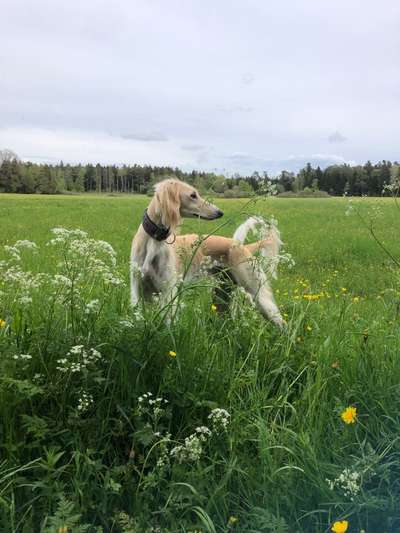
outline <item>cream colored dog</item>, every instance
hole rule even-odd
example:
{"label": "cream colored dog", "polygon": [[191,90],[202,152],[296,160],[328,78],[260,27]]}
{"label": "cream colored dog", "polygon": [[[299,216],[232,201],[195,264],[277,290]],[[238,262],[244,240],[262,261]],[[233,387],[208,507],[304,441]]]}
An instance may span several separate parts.
{"label": "cream colored dog", "polygon": [[[281,243],[278,230],[274,227],[269,227],[259,219],[254,217],[250,218],[238,228],[232,238],[213,235],[199,237],[195,234],[174,236],[182,218],[194,217],[212,221],[222,216],[223,212],[214,205],[206,202],[192,186],[175,179],[166,179],[156,185],[155,192],[132,243],[131,256],[131,302],[133,306],[137,305],[142,294],[146,300],[154,294],[159,294],[163,304],[175,304],[178,281],[184,277],[189,280],[200,269],[206,258],[228,272],[231,279],[245,290],[262,314],[282,328],[283,320],[276,304],[265,272],[254,254],[258,252],[269,260],[271,273],[275,274],[276,263]],[[262,239],[252,244],[244,244],[248,232],[261,224],[263,234]]]}

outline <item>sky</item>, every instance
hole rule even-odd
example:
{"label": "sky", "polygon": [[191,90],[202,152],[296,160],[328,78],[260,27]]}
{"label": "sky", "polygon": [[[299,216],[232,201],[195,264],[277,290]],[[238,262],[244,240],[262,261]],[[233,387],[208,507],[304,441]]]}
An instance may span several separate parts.
{"label": "sky", "polygon": [[228,174],[264,171],[275,174],[283,169],[296,171],[308,162],[325,167],[330,164],[400,159],[400,0],[336,0],[332,2],[317,0],[96,0],[75,1],[43,0],[2,0],[0,34],[0,148],[11,148],[21,159],[42,162],[169,165]]}

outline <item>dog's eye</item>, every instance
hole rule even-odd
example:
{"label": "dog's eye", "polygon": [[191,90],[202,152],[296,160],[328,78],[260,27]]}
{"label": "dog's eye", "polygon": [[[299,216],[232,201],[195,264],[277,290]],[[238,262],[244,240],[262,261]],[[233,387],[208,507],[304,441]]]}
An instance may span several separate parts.
{"label": "dog's eye", "polygon": [[197,194],[196,192],[192,192],[190,195],[190,196],[192,199],[196,199],[197,198]]}

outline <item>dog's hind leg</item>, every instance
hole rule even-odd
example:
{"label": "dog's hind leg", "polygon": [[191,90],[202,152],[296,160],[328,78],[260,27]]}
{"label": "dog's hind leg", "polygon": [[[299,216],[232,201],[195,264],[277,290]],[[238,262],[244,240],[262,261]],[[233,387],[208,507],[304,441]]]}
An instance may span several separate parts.
{"label": "dog's hind leg", "polygon": [[243,287],[251,296],[254,302],[262,315],[270,320],[281,328],[285,325],[275,301],[265,273],[256,258],[241,244],[230,249],[229,260],[231,272],[237,284]]}
{"label": "dog's hind leg", "polygon": [[221,266],[214,266],[208,272],[217,278],[217,284],[213,291],[213,302],[217,307],[218,312],[225,312],[228,310],[231,298],[232,292],[236,284],[236,283],[232,275],[229,271],[230,270]]}

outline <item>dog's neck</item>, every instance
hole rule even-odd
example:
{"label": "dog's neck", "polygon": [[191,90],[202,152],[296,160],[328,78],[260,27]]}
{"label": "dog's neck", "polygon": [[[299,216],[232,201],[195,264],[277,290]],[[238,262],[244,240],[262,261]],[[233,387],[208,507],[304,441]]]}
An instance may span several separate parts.
{"label": "dog's neck", "polygon": [[153,222],[159,226],[163,225],[162,221],[161,210],[159,209],[159,205],[157,201],[153,198],[150,203],[147,209],[147,212],[150,218]]}
{"label": "dog's neck", "polygon": [[168,237],[173,233],[173,228],[165,225],[162,220],[161,210],[159,208],[159,203],[153,198],[147,209],[145,210],[142,222],[142,227],[146,235],[146,237],[150,239],[160,243],[165,242]]}

